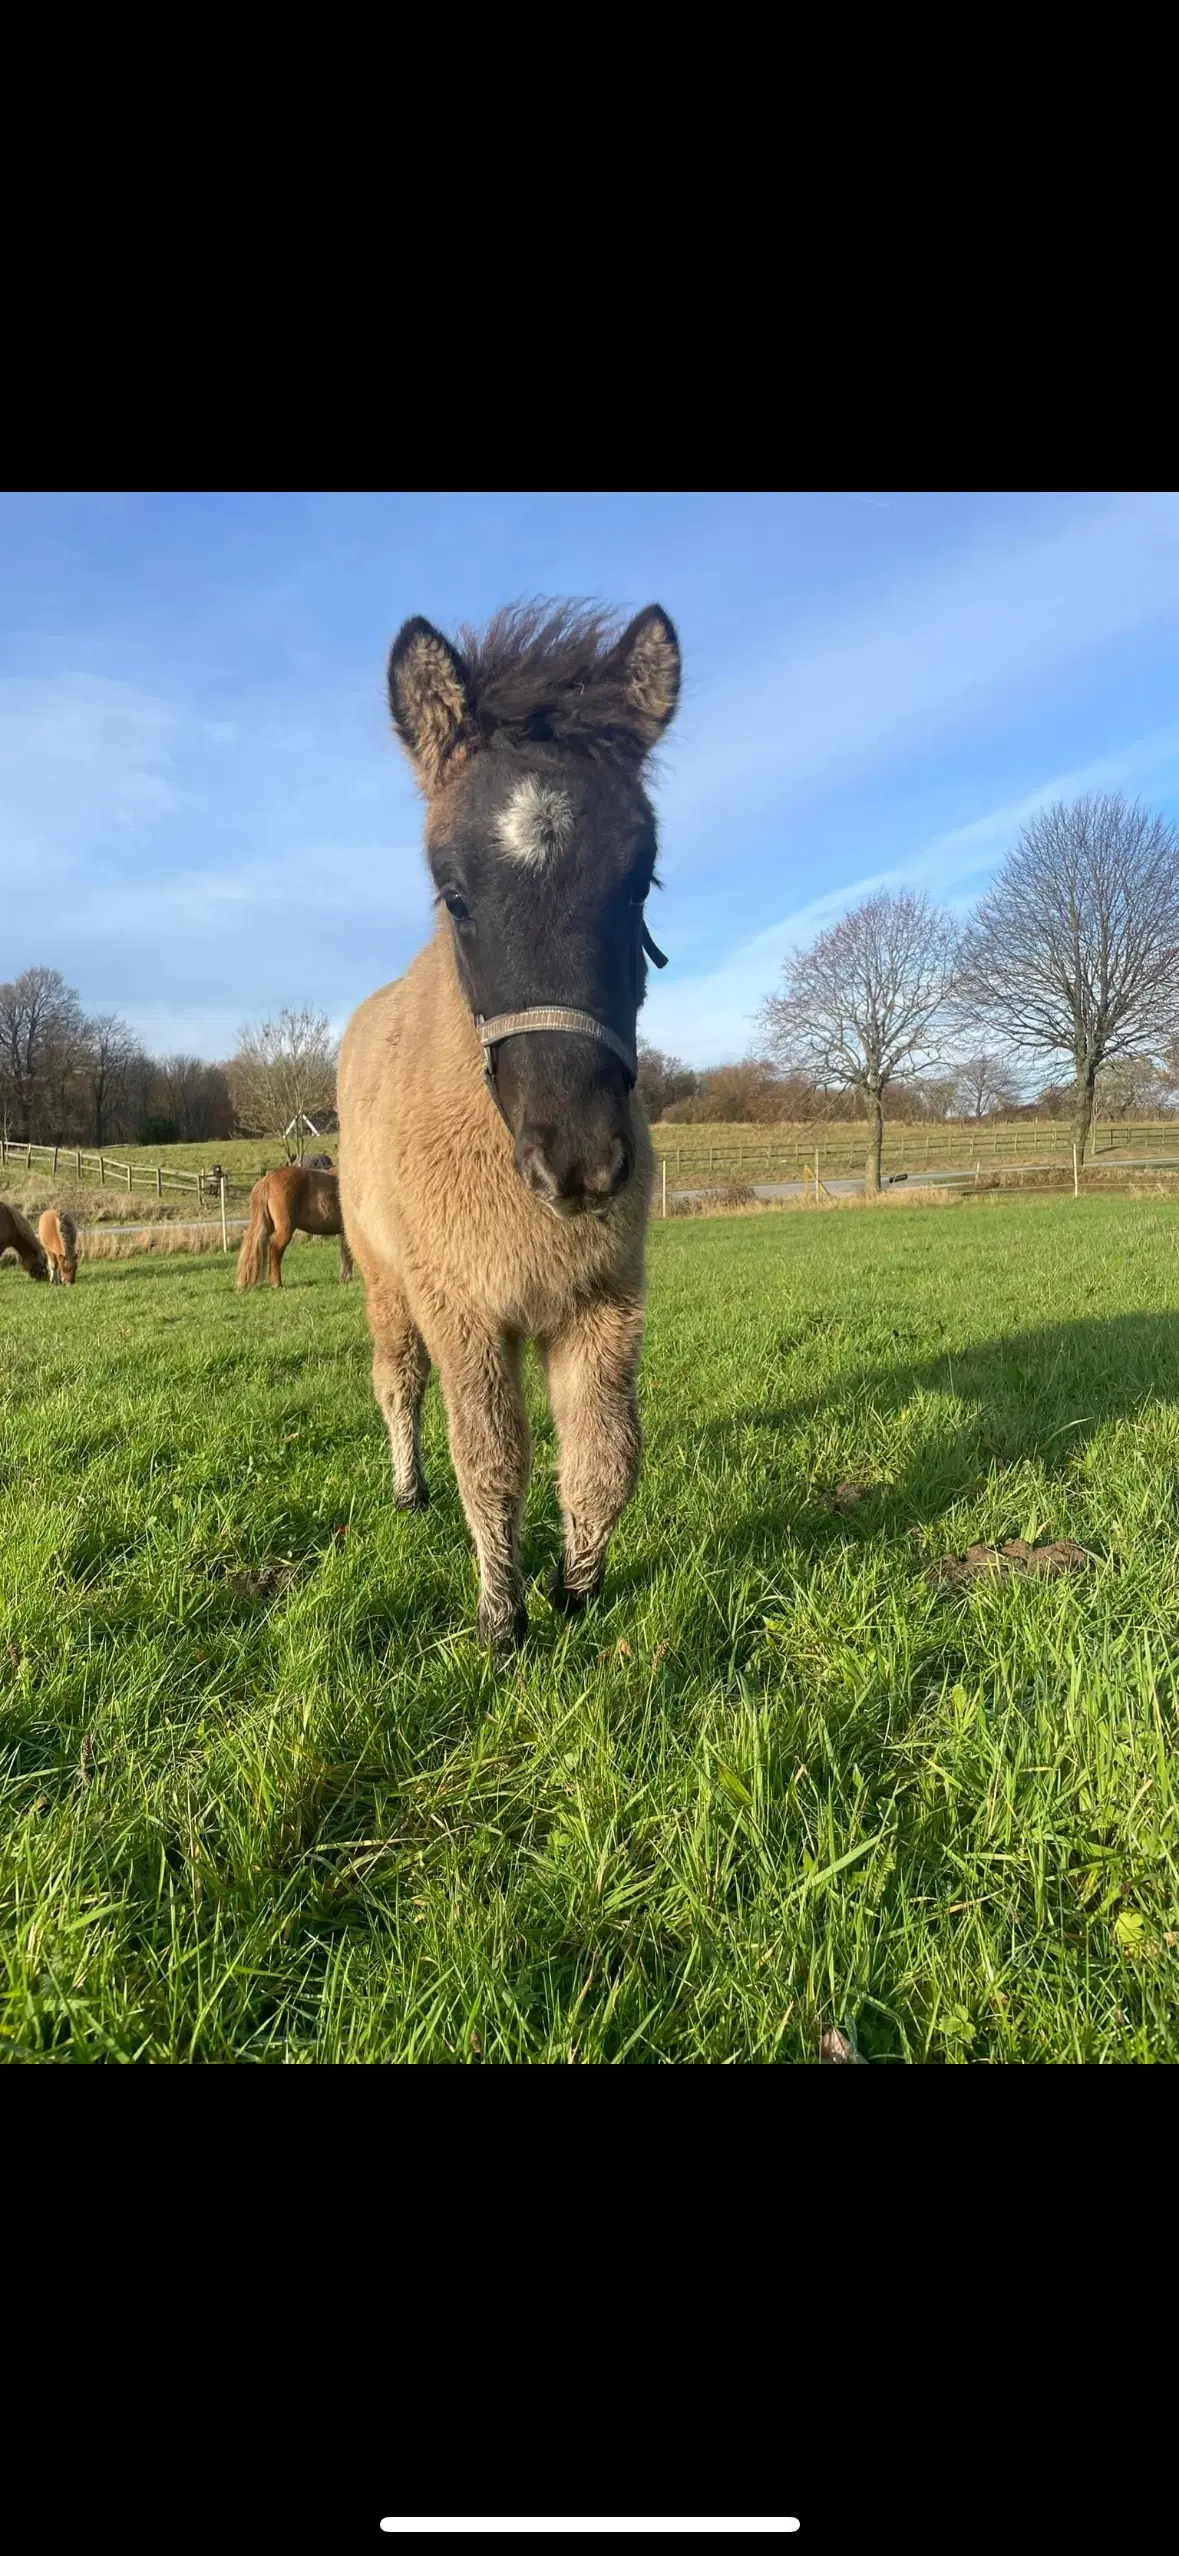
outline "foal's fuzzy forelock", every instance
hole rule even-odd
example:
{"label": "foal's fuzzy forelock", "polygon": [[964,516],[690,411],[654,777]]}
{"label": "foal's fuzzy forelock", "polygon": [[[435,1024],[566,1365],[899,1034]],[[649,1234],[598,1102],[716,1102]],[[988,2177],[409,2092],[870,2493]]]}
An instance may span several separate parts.
{"label": "foal's fuzzy forelock", "polygon": [[573,807],[566,792],[529,775],[516,786],[498,818],[497,829],[500,845],[509,858],[527,867],[542,868],[567,848],[573,832]]}

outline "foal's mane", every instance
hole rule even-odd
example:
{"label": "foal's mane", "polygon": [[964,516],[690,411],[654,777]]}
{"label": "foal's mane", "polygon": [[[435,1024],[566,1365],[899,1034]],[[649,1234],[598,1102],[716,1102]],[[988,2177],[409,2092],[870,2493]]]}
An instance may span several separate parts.
{"label": "foal's mane", "polygon": [[547,741],[598,756],[633,756],[648,744],[623,667],[615,654],[622,626],[604,611],[582,601],[568,599],[557,602],[534,601],[500,608],[481,634],[465,625],[458,634],[470,720],[483,742],[521,745]]}

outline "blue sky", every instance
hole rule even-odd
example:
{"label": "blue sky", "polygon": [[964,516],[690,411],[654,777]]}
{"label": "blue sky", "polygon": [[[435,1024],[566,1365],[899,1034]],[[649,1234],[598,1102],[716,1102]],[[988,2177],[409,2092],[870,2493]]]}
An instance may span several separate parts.
{"label": "blue sky", "polygon": [[226,1054],[240,1023],[289,1002],[321,1005],[340,1027],[357,1000],[402,969],[430,925],[418,800],[386,722],[383,664],[398,623],[420,611],[450,630],[522,595],[590,594],[626,613],[658,599],[678,623],[686,684],[658,792],[665,891],[651,918],[673,964],[650,990],[642,1031],[701,1065],[743,1052],[783,955],[876,884],[910,882],[958,908],[972,900],[1034,806],[1063,792],[1118,783],[1179,817],[1179,499],[1173,494],[897,494],[80,494],[0,496],[0,978],[34,961],[60,966],[89,1009],[122,1010],[156,1049]]}

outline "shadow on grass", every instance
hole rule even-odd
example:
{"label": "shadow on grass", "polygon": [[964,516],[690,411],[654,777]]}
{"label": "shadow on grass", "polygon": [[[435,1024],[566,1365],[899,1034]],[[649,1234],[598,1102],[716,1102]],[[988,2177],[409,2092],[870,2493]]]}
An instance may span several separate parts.
{"label": "shadow on grass", "polygon": [[[790,1441],[791,1486],[776,1520],[815,1544],[851,1539],[931,1520],[996,1469],[1033,1459],[1061,1475],[1105,1423],[1133,1418],[1153,1404],[1179,1403],[1179,1313],[1085,1319],[1041,1327],[831,1380],[820,1390],[789,1403],[745,1407],[706,1425],[702,1435],[705,1462],[721,1457],[731,1483],[734,1451],[759,1448],[763,1460],[776,1435]],[[835,1406],[877,1422],[907,1411],[916,1395],[941,1396],[968,1410],[950,1425],[932,1412],[925,1445],[910,1446],[902,1476],[872,1492],[849,1516],[830,1515],[809,1499],[803,1512],[797,1507],[797,1434]],[[765,1505],[748,1523],[754,1538],[774,1521]]]}

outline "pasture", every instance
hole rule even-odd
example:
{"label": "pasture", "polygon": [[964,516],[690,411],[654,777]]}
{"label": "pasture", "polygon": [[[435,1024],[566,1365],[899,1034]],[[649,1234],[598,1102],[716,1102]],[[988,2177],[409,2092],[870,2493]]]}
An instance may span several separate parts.
{"label": "pasture", "polygon": [[[0,1430],[0,2055],[22,2062],[814,2062],[824,2030],[843,2026],[871,2063],[1163,2061],[1179,2058],[1179,1257],[1179,1207],[1168,1201],[988,1196],[942,1208],[656,1224],[651,1234],[643,1481],[614,1541],[604,1601],[570,1624],[542,1596],[558,1547],[550,1427],[530,1368],[537,1457],[524,1534],[533,1633],[511,1668],[495,1672],[472,1638],[474,1568],[432,1384],[423,1434],[433,1505],[417,1519],[395,1515],[359,1287],[340,1288],[334,1243],[295,1243],[281,1294],[238,1295],[222,1257],[91,1262],[70,1292],[0,1270],[5,1395]],[[935,1575],[943,1558],[1014,1538],[1080,1547],[1062,1572]]]}

